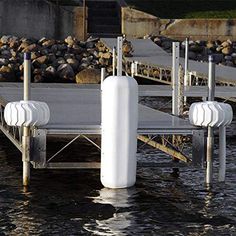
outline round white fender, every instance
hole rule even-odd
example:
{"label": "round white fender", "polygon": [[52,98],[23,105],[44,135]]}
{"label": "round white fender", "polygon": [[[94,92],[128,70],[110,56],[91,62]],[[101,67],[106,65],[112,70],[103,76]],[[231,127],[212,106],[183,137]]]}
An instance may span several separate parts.
{"label": "round white fender", "polygon": [[136,166],[137,136],[138,114],[138,86],[136,81],[132,77],[122,76],[111,76],[106,78],[102,86],[102,137],[101,160],[101,181],[104,186],[110,188],[126,188],[134,185],[136,181]]}
{"label": "round white fender", "polygon": [[225,126],[229,125],[232,121],[233,115],[232,107],[228,104],[224,103],[220,103],[215,101],[209,101],[207,102],[203,102],[193,103],[190,107],[189,113],[189,117],[190,123],[196,126],[209,127],[218,127]]}
{"label": "round white fender", "polygon": [[9,126],[37,126],[37,127],[45,125],[49,122],[50,116],[50,112],[49,108],[47,104],[43,102],[33,101],[19,101],[17,102],[11,102],[7,104],[4,110],[4,118],[6,122]]}

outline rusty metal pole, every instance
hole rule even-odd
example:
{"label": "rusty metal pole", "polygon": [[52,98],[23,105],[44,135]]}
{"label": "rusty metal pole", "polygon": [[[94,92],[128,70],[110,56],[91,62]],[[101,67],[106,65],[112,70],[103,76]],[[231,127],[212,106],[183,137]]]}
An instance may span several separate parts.
{"label": "rusty metal pole", "polygon": [[[30,181],[30,127],[28,126],[23,126],[22,146],[22,152],[23,172],[23,186],[28,186]],[[26,101],[30,100],[30,92],[31,72],[31,53],[25,53],[24,56],[24,101]]]}

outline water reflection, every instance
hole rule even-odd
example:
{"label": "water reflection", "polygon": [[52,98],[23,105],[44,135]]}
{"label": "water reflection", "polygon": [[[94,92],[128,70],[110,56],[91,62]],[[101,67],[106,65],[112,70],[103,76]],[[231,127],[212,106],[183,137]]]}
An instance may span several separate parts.
{"label": "water reflection", "polygon": [[26,188],[22,189],[22,194],[21,196],[19,191],[18,194],[20,195],[14,198],[16,198],[14,201],[13,206],[6,212],[6,216],[7,214],[9,220],[8,224],[14,226],[9,230],[9,234],[12,235],[29,235],[36,232],[40,233],[40,226],[42,225],[39,221],[34,215],[34,213],[31,208],[32,195],[31,191],[30,193]]}
{"label": "water reflection", "polygon": [[104,188],[99,191],[99,196],[93,198],[93,203],[105,204],[109,204],[115,207],[116,211],[111,218],[104,220],[96,220],[94,225],[87,224],[83,227],[90,232],[94,233],[96,235],[126,235],[126,229],[131,226],[135,224],[134,212],[128,209],[133,206],[134,202],[134,198],[138,192],[135,188],[123,189],[112,189]]}

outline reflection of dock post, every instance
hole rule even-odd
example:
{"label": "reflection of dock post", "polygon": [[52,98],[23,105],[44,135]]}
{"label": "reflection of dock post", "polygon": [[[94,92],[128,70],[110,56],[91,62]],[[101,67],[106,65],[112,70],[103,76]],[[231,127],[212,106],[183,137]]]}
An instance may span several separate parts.
{"label": "reflection of dock post", "polygon": [[[28,126],[23,126],[22,148],[22,152],[23,170],[23,184],[24,186],[28,186],[30,181],[30,127]],[[25,53],[24,56],[24,101],[26,101],[30,100],[30,94],[31,66],[31,54],[29,53]]]}

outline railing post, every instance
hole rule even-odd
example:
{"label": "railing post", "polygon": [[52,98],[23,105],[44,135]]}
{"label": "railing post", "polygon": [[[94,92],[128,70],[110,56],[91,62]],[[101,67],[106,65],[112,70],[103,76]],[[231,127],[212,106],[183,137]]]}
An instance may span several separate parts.
{"label": "railing post", "polygon": [[116,47],[113,47],[112,55],[113,55],[112,61],[113,71],[113,76],[117,75],[116,74]]}
{"label": "railing post", "polygon": [[177,101],[178,105],[177,114],[179,116],[183,116],[184,106],[184,78],[183,68],[180,64],[179,68],[178,77],[179,77],[178,80],[178,99],[177,97],[178,103]]}
{"label": "railing post", "polygon": [[102,90],[102,86],[106,76],[106,72],[105,68],[101,68],[101,92]]}
{"label": "railing post", "polygon": [[[189,80],[188,82],[189,78],[188,74],[189,60],[189,38],[186,38],[185,43],[185,61],[184,76],[184,88],[185,90],[188,85],[189,87]],[[187,98],[185,95],[184,97],[184,104],[185,106],[187,102]]]}

